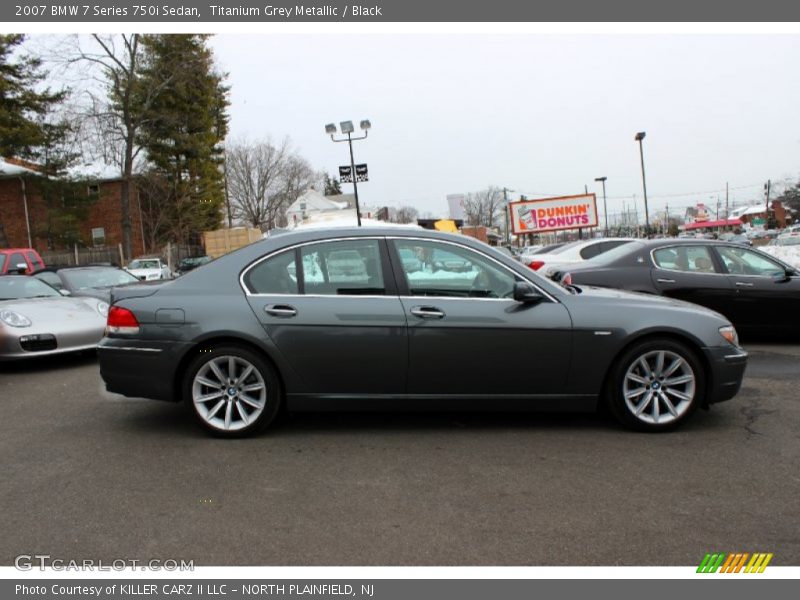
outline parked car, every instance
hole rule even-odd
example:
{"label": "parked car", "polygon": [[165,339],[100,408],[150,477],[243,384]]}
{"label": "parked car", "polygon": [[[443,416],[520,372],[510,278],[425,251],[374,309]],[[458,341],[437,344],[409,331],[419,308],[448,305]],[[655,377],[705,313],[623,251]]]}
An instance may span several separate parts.
{"label": "parked car", "polygon": [[108,311],[108,304],[93,298],[76,298],[66,297],[39,279],[22,275],[5,275],[0,278],[0,361],[92,349],[96,347],[103,335]]}
{"label": "parked car", "polygon": [[37,278],[52,286],[59,291],[66,291],[69,295],[81,297],[93,297],[110,303],[111,288],[139,282],[140,280],[130,273],[120,268],[109,266],[78,266],[76,267],[46,268],[33,274]]}
{"label": "parked car", "polygon": [[743,233],[739,233],[727,232],[719,235],[717,239],[728,242],[741,244],[747,246],[752,246],[753,244],[752,239]]}
{"label": "parked car", "polygon": [[707,307],[724,315],[742,332],[755,333],[781,332],[792,329],[800,332],[798,321],[792,317],[800,306],[800,277],[794,267],[761,251],[733,243],[699,240],[679,240],[637,241],[619,248],[579,266],[574,266],[552,276],[561,280],[568,272],[570,282],[575,285],[600,286],[666,296],[691,302]]}
{"label": "parked car", "polygon": [[599,255],[612,249],[632,241],[632,238],[597,238],[599,239],[581,240],[568,243],[546,253],[540,253],[532,256],[530,261],[524,263],[536,272],[546,266],[543,274],[556,265],[563,265],[579,263]]}
{"label": "parked car", "polygon": [[149,281],[170,279],[172,275],[167,263],[162,258],[156,257],[143,257],[132,260],[126,268],[127,271],[142,281]]}
{"label": "parked car", "polygon": [[180,276],[198,267],[211,262],[212,258],[204,255],[200,256],[187,257],[180,260],[177,267],[176,274]]}
{"label": "parked car", "polygon": [[36,250],[29,248],[15,248],[11,249],[0,249],[0,275],[11,273],[20,274],[32,273],[45,267],[44,262]]}
{"label": "parked car", "polygon": [[528,261],[527,256],[550,253],[567,244],[567,242],[561,242],[547,245],[533,246],[524,248],[520,256],[520,261],[527,264]]}
{"label": "parked car", "polygon": [[[457,408],[594,409],[603,401],[624,425],[643,430],[665,430],[681,424],[698,408],[732,398],[740,387],[747,358],[729,321],[712,311],[673,300],[609,290],[562,287],[472,238],[423,230],[403,231],[386,227],[296,231],[260,241],[173,281],[114,289],[105,338],[99,348],[100,372],[109,391],[131,396],[185,402],[199,424],[218,436],[242,436],[268,427],[283,406],[290,410]],[[427,254],[446,251],[473,266],[469,271],[410,271],[401,256],[418,249]],[[332,255],[363,262],[357,276],[331,272]],[[305,275],[309,265],[322,272]]]}

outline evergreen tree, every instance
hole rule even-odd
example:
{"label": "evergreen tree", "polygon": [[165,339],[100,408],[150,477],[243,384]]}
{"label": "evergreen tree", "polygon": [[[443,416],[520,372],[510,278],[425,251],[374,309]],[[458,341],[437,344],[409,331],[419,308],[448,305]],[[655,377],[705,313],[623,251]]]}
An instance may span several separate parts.
{"label": "evergreen tree", "polygon": [[75,150],[73,127],[66,121],[50,121],[44,120],[38,124],[43,135],[41,147],[37,150],[37,158],[42,174],[27,177],[30,189],[35,190],[41,198],[44,209],[43,218],[32,224],[37,236],[47,239],[47,248],[51,250],[71,247],[75,244],[85,245],[86,241],[81,234],[82,225],[87,218],[91,207],[98,199],[97,193],[89,192],[89,179],[69,177],[69,168],[79,160],[79,155]]}
{"label": "evergreen tree", "polygon": [[37,159],[37,150],[45,146],[47,133],[43,128],[42,119],[52,107],[62,101],[66,95],[65,91],[53,92],[48,88],[42,91],[37,91],[37,87],[46,75],[41,69],[41,60],[30,56],[13,56],[26,37],[18,34],[0,35],[0,156],[16,156]]}
{"label": "evergreen tree", "polygon": [[[140,128],[140,141],[154,170],[169,180],[169,212],[170,228],[179,243],[186,242],[193,233],[219,227],[224,203],[223,150],[222,143],[227,132],[228,87],[224,85],[224,76],[214,69],[212,50],[207,46],[207,35],[149,35],[142,40],[145,50],[140,90],[163,89],[146,107],[146,117]],[[164,87],[165,80],[169,80],[169,85]]]}
{"label": "evergreen tree", "polygon": [[331,178],[326,171],[324,174],[324,195],[338,195],[342,194],[339,180],[335,178]]}

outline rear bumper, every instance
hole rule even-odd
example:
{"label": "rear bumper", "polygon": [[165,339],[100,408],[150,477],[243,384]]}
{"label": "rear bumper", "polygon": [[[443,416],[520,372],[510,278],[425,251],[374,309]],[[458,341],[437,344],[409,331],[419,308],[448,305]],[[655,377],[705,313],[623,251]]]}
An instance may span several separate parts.
{"label": "rear bumper", "polygon": [[101,375],[109,392],[120,394],[131,397],[138,397],[177,402],[180,398],[175,389],[175,374],[182,358],[191,345],[177,342],[138,341],[129,339],[104,337],[98,347],[98,358]]}
{"label": "rear bumper", "polygon": [[711,367],[710,372],[711,376],[706,397],[706,403],[711,404],[731,399],[739,392],[747,364],[748,354],[742,348],[731,347],[722,347],[704,348],[703,350]]}

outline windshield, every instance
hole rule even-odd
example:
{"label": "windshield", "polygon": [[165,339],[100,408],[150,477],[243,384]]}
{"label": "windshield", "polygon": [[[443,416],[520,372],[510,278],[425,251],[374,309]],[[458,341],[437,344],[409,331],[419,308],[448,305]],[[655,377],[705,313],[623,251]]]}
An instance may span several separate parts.
{"label": "windshield", "polygon": [[64,270],[59,273],[71,288],[78,290],[93,288],[105,288],[124,285],[139,282],[139,279],[129,273],[120,269],[110,268],[105,269],[84,269]]}
{"label": "windshield", "polygon": [[160,265],[159,260],[155,259],[138,259],[131,262],[128,267],[130,269],[161,269]]}
{"label": "windshield", "polygon": [[196,257],[185,258],[181,260],[179,265],[180,267],[197,266],[210,262],[210,258],[206,256]]}
{"label": "windshield", "polygon": [[618,246],[584,262],[583,265],[607,265],[612,263],[620,258],[634,253],[641,250],[645,249],[645,245],[640,242],[631,241],[622,244]]}
{"label": "windshield", "polygon": [[7,276],[5,277],[0,277],[0,301],[5,300],[34,298],[41,297],[59,297],[62,295],[53,288],[36,278],[23,276]]}

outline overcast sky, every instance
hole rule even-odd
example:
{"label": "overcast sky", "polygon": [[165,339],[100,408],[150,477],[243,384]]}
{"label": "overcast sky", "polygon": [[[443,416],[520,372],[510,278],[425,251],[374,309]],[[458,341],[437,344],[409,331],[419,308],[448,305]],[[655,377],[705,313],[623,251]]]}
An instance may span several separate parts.
{"label": "overcast sky", "polygon": [[373,127],[367,140],[355,144],[356,162],[368,162],[370,181],[359,188],[362,204],[396,206],[407,203],[438,216],[446,214],[446,194],[479,190],[491,184],[531,195],[563,195],[583,192],[585,183],[601,197],[594,177],[608,176],[609,214],[622,208],[623,197],[642,199],[637,131],[647,131],[644,147],[650,210],[714,200],[729,181],[733,200],[758,198],[766,178],[796,177],[800,171],[800,118],[799,36],[733,35],[564,36],[553,35],[280,35],[217,35],[210,41],[231,85],[231,138],[291,137],[297,149],[316,167],[337,174],[338,166],[349,162],[346,144],[334,144],[324,134],[325,123],[370,118]]}

